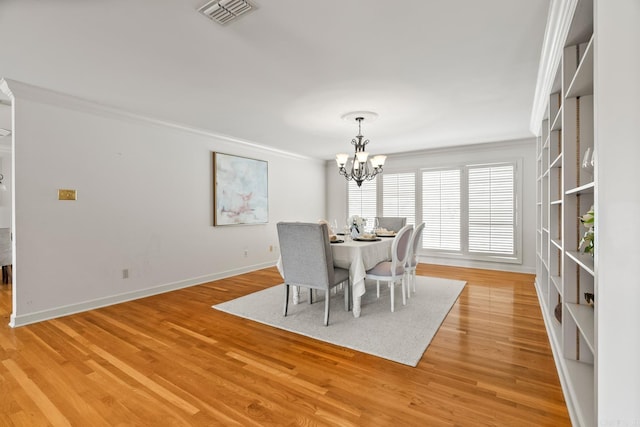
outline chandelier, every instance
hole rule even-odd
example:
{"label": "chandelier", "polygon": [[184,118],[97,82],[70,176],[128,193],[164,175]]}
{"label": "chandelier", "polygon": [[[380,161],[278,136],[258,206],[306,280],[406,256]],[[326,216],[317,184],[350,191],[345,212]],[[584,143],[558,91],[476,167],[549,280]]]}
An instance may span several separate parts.
{"label": "chandelier", "polygon": [[386,155],[377,155],[369,158],[369,154],[365,149],[370,140],[364,138],[361,131],[361,124],[366,118],[371,120],[377,118],[377,113],[360,111],[343,115],[342,119],[349,120],[355,119],[358,123],[358,134],[350,143],[355,146],[355,153],[351,159],[349,159],[349,154],[343,153],[336,155],[336,161],[338,168],[339,174],[345,176],[347,181],[355,181],[359,188],[364,180],[372,180],[378,173],[382,173],[384,164],[386,159]]}

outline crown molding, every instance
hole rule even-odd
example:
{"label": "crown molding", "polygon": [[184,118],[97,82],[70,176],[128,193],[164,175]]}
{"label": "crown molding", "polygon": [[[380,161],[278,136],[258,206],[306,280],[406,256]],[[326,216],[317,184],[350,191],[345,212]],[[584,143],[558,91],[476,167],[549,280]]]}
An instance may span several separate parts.
{"label": "crown molding", "polygon": [[33,101],[99,115],[149,123],[172,128],[202,136],[210,137],[285,157],[320,162],[320,160],[288,151],[278,149],[255,142],[213,132],[203,129],[197,128],[128,111],[55,91],[9,79],[1,79],[0,84],[0,89],[15,102],[16,98],[21,98]]}
{"label": "crown molding", "polygon": [[537,81],[532,110],[530,125],[530,129],[534,135],[540,135],[540,129],[557,68],[559,64],[575,11],[579,0],[551,0],[539,66]]}
{"label": "crown molding", "polygon": [[[11,90],[8,85],[8,80],[4,78],[0,79],[0,92],[5,95],[12,101],[14,98],[13,94]],[[0,104],[5,105],[9,105],[4,102],[4,100],[0,99]]]}

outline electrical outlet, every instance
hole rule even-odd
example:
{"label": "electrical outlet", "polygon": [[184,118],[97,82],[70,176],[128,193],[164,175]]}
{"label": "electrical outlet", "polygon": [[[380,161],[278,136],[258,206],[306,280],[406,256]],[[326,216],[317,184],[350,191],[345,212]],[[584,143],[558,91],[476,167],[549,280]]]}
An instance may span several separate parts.
{"label": "electrical outlet", "polygon": [[129,278],[129,270],[127,269],[123,269],[122,272],[122,278],[125,279]]}
{"label": "electrical outlet", "polygon": [[248,257],[248,253],[249,253],[248,249],[245,249],[244,252],[244,257],[246,258]]}

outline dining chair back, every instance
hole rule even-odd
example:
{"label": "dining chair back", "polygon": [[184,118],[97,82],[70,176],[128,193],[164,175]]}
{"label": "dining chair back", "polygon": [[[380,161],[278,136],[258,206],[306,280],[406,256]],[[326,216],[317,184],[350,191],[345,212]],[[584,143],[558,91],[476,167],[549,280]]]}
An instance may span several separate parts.
{"label": "dining chair back", "polygon": [[348,282],[345,291],[345,306],[348,311],[350,298],[349,273],[346,269],[334,267],[327,224],[304,223],[298,222],[278,222],[277,227],[282,265],[282,271],[285,282],[285,294],[284,317],[288,312],[289,286],[297,286],[309,288],[309,303],[312,303],[313,290],[325,290],[325,310],[324,325],[328,326],[329,314],[330,289],[344,282]]}
{"label": "dining chair back", "polygon": [[405,268],[407,276],[407,297],[410,299],[412,287],[414,294],[416,291],[415,282],[417,263],[418,265],[417,253],[422,241],[423,235],[423,231],[425,227],[425,222],[422,222],[414,229],[409,246],[409,254],[408,254]]}
{"label": "dining chair back", "polygon": [[410,239],[413,228],[413,225],[406,225],[400,229],[396,235],[392,244],[391,253],[391,260],[378,263],[376,266],[366,272],[366,277],[370,279],[376,280],[377,292],[377,297],[380,298],[380,282],[388,282],[390,287],[391,312],[394,308],[395,283],[399,281],[401,282],[403,305],[406,305],[405,276],[405,267],[409,250]]}
{"label": "dining chair back", "polygon": [[406,225],[407,217],[376,217],[377,223],[378,228],[383,228],[389,231],[397,232]]}

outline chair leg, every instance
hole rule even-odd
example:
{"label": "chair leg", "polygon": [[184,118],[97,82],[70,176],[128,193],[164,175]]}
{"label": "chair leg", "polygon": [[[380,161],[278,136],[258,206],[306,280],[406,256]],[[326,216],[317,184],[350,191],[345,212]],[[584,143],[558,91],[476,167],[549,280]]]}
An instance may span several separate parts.
{"label": "chair leg", "polygon": [[395,290],[394,292],[395,284],[394,282],[390,282],[390,294],[391,308],[391,312],[394,312],[394,298]]}
{"label": "chair leg", "polygon": [[403,301],[403,305],[406,305],[407,301],[406,294],[407,294],[407,290],[405,282],[405,275],[403,275],[401,279],[401,286]]}
{"label": "chair leg", "polygon": [[411,295],[410,290],[411,277],[409,272],[407,270],[403,276],[403,281],[406,276],[407,283],[406,281],[407,287],[407,293],[406,291],[407,300],[410,299]]}
{"label": "chair leg", "polygon": [[329,318],[329,309],[330,295],[330,291],[328,288],[325,292],[325,311],[324,322],[324,326],[328,326]]}
{"label": "chair leg", "polygon": [[377,298],[380,298],[380,285],[379,280],[376,280],[377,292]]}
{"label": "chair leg", "polygon": [[285,318],[287,315],[288,308],[289,294],[289,285],[287,284],[285,284],[285,295],[284,314]]}
{"label": "chair leg", "polygon": [[309,304],[312,304],[313,302],[313,288],[309,288]]}
{"label": "chair leg", "polygon": [[415,294],[416,290],[416,283],[415,285],[416,279],[416,270],[415,268],[412,272],[412,283],[413,291]]}

